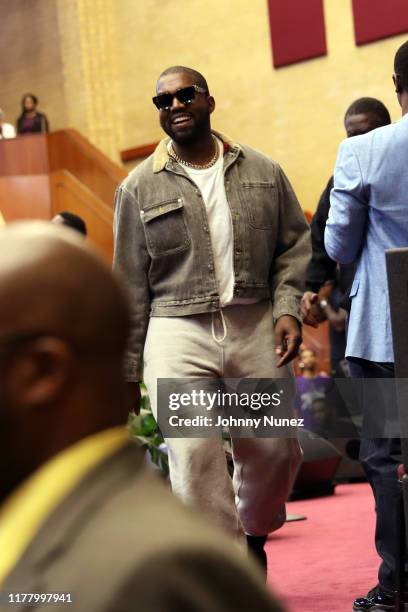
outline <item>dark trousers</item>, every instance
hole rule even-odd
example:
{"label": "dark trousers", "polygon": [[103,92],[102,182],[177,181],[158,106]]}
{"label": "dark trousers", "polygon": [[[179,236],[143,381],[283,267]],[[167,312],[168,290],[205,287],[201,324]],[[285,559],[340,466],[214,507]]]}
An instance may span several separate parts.
{"label": "dark trousers", "polygon": [[[379,583],[385,590],[396,590],[396,574],[399,540],[399,515],[401,504],[401,491],[397,476],[397,467],[402,462],[400,438],[372,438],[364,437],[364,423],[370,419],[370,405],[366,405],[363,397],[363,429],[360,450],[360,459],[374,494],[376,511],[376,523],[375,540],[377,551],[382,560],[379,570]],[[354,358],[349,361],[351,378],[394,378],[394,365],[390,363],[380,363]],[[395,397],[390,397],[389,402],[395,402]]]}

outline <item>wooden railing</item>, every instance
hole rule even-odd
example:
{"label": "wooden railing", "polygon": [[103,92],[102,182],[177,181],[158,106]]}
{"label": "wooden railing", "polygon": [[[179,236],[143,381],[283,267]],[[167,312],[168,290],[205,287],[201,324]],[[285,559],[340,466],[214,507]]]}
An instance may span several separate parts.
{"label": "wooden railing", "polygon": [[50,176],[51,208],[51,215],[53,216],[60,212],[67,210],[80,216],[86,222],[89,238],[110,261],[112,259],[113,251],[113,237],[112,232],[113,214],[112,207],[105,203],[67,170],[52,172]]}
{"label": "wooden railing", "polygon": [[48,135],[48,151],[50,172],[62,170],[67,170],[104,202],[111,207],[117,185],[126,177],[126,171],[112,161],[73,128],[54,132]]}
{"label": "wooden railing", "polygon": [[144,145],[124,150],[120,152],[121,161],[125,163],[125,162],[129,162],[139,160],[141,160],[146,157],[153,153],[159,142],[155,142]]}
{"label": "wooden railing", "polygon": [[99,247],[109,260],[113,254],[112,234],[113,211],[112,206],[115,190],[126,175],[125,170],[115,164],[75,130],[63,130],[46,135],[31,135],[8,140],[0,140],[0,210],[7,222],[20,219],[50,219],[59,212],[66,210],[80,215],[87,224],[89,239]]}

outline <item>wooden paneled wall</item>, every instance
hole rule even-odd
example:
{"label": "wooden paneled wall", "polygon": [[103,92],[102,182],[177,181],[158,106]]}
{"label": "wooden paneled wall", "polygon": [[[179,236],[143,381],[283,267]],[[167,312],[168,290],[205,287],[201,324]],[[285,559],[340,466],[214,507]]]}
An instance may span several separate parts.
{"label": "wooden paneled wall", "polygon": [[14,176],[0,177],[0,210],[6,222],[22,219],[50,219],[51,215],[51,201],[48,175],[29,175],[25,176]]}
{"label": "wooden paneled wall", "polygon": [[6,222],[21,219],[49,219],[51,212],[51,203],[49,185],[49,171],[47,135],[38,134],[7,140],[0,140],[0,209]]}
{"label": "wooden paneled wall", "polygon": [[6,176],[48,174],[49,169],[47,136],[43,134],[35,134],[17,138],[0,140],[0,176]]}

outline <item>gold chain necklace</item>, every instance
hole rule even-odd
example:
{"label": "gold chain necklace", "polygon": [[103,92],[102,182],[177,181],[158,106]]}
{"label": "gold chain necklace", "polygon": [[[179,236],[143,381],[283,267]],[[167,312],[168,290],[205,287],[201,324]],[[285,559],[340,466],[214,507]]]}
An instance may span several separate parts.
{"label": "gold chain necklace", "polygon": [[206,164],[195,164],[184,160],[176,154],[172,141],[170,144],[170,155],[179,163],[185,166],[195,169],[202,170],[207,169],[213,166],[217,162],[219,154],[218,145],[217,141],[213,135],[213,140],[215,147],[215,151],[214,155],[210,161]]}

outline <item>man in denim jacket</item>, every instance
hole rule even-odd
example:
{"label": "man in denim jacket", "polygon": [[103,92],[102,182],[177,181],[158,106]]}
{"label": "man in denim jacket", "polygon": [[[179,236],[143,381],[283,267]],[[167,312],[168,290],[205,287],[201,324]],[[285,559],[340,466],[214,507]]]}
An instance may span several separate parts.
{"label": "man in denim jacket", "polygon": [[[137,399],[139,381],[144,378],[155,414],[157,410],[157,380],[165,378],[292,378],[289,362],[296,356],[301,339],[300,299],[310,254],[309,228],[289,182],[277,163],[260,153],[211,130],[210,120],[215,104],[203,75],[189,68],[175,66],[162,73],[157,84],[157,94],[153,100],[159,111],[160,124],[169,137],[160,142],[153,155],[131,172],[118,189],[116,197],[114,269],[122,276],[130,292],[133,326],[125,368],[130,392]],[[169,451],[170,474],[173,490],[188,504],[196,507],[233,533],[245,532],[249,546],[266,567],[264,548],[267,534],[280,526],[284,519],[283,508],[301,458],[301,451],[296,438],[233,438],[234,480],[229,478],[221,439],[212,437],[166,438]]]}

